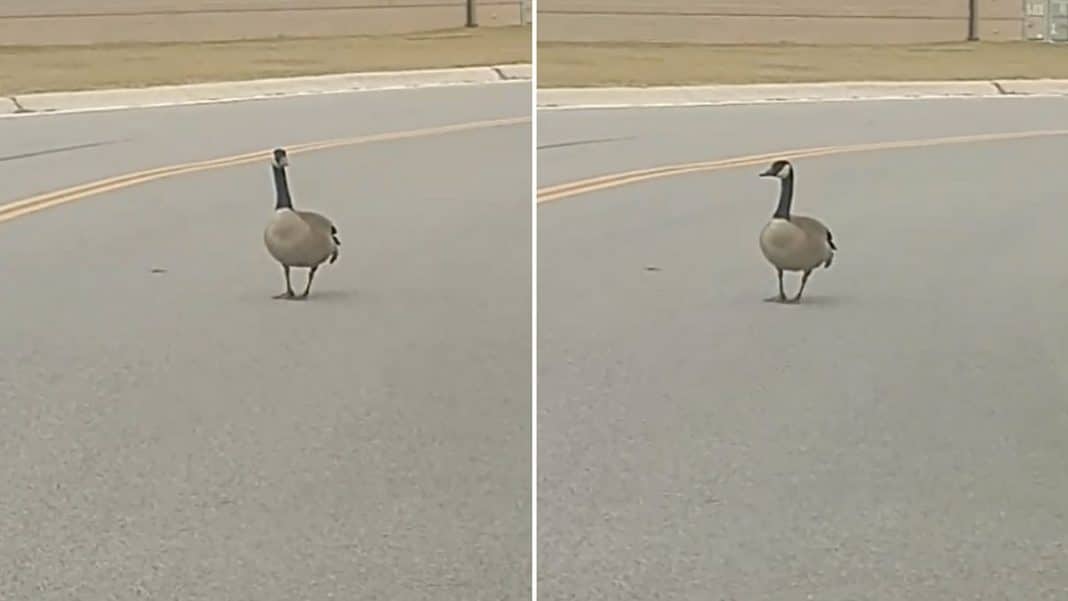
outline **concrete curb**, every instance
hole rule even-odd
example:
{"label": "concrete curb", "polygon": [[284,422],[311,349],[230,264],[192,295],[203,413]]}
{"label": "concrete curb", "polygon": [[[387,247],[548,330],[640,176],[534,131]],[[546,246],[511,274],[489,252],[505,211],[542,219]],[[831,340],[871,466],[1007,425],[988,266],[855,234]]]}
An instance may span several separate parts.
{"label": "concrete curb", "polygon": [[1010,95],[1032,95],[1061,96],[1068,95],[1068,80],[1041,79],[1043,80],[1000,80],[993,83],[1003,94]]}
{"label": "concrete curb", "polygon": [[1000,80],[994,81],[920,82],[843,82],[787,84],[723,85],[633,88],[558,88],[538,90],[538,108],[553,109],[666,107],[677,106],[706,106],[790,102],[821,102],[890,99],[974,98],[1008,96],[1068,96],[1068,80]]}
{"label": "concrete curb", "polygon": [[494,68],[503,80],[531,80],[533,77],[533,72],[532,65],[503,65]]}
{"label": "concrete curb", "polygon": [[0,99],[0,114],[23,114],[90,111],[190,104],[232,102],[268,98],[350,92],[463,85],[477,85],[531,79],[531,65],[502,65],[465,68],[382,72],[358,73],[228,82],[159,86],[135,89],[118,89],[28,94]]}

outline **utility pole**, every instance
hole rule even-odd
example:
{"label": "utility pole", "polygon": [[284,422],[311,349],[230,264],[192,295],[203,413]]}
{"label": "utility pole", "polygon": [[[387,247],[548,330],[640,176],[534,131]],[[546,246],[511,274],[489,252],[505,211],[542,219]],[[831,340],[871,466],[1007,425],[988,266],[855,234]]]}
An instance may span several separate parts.
{"label": "utility pole", "polygon": [[466,27],[478,27],[477,19],[476,0],[467,0],[466,4],[467,10],[467,18]]}
{"label": "utility pole", "polygon": [[969,13],[968,36],[968,41],[979,41],[978,27],[979,13],[978,4],[978,0],[969,0]]}

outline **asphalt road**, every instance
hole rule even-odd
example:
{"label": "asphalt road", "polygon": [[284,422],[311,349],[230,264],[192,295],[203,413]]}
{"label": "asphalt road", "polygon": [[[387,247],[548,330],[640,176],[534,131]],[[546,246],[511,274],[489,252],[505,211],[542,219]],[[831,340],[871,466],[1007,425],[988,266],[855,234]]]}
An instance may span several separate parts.
{"label": "asphalt road", "polygon": [[[1067,137],[872,152],[797,160],[796,212],[820,217],[831,226],[840,250],[832,269],[814,273],[802,305],[764,304],[775,291],[774,272],[760,254],[756,235],[774,210],[777,183],[756,177],[764,165],[666,178],[559,200],[539,207],[539,591],[541,600],[744,601],[1056,600],[1068,598],[1068,322],[1063,318],[1068,278],[1060,260],[1068,251],[1063,225],[1068,218]],[[539,174],[541,186],[629,169],[810,146],[1063,127],[1068,100],[876,102],[690,109],[542,112],[539,123]]]}
{"label": "asphalt road", "polygon": [[[0,224],[0,261],[4,284],[0,372],[0,596],[5,600],[445,600],[517,600],[530,598],[530,126],[524,124],[342,148],[292,156],[290,174],[296,205],[322,211],[337,222],[343,243],[340,261],[319,271],[311,299],[302,303],[271,300],[283,287],[282,273],[263,248],[262,231],[274,205],[270,166],[265,162],[176,177],[86,199]],[[141,169],[308,141],[527,115],[530,84],[351,94],[231,104],[0,120],[0,201],[9,202],[34,193]]]}

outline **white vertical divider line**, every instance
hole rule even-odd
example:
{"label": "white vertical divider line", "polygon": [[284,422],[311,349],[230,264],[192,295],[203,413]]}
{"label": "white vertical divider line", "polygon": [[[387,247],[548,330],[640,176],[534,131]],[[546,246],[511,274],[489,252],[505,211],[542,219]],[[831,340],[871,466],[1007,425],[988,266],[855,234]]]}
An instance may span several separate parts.
{"label": "white vertical divider line", "polygon": [[531,92],[531,192],[530,196],[531,216],[531,368],[531,593],[532,601],[537,601],[538,567],[538,489],[537,485],[538,479],[538,419],[538,308],[538,228],[537,205],[538,159],[537,150],[538,128],[537,99],[538,64],[538,46],[537,42],[538,22],[537,14],[538,0],[531,0],[531,59],[532,69]]}

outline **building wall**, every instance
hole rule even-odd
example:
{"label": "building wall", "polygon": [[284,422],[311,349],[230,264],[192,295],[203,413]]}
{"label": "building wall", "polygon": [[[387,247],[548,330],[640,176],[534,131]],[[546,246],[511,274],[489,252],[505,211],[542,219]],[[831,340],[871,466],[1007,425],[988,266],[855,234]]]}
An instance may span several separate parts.
{"label": "building wall", "polygon": [[[740,44],[751,43],[900,43],[965,40],[968,32],[969,0],[538,0],[539,39],[543,41],[636,41]],[[979,0],[980,38],[988,40],[1016,40],[1024,37],[1023,0]]]}
{"label": "building wall", "polygon": [[[260,38],[402,33],[464,26],[466,21],[466,0],[1,0],[0,5],[0,45],[82,44],[133,41],[198,41]],[[478,0],[477,18],[481,26],[511,25],[520,23],[520,0]]]}

